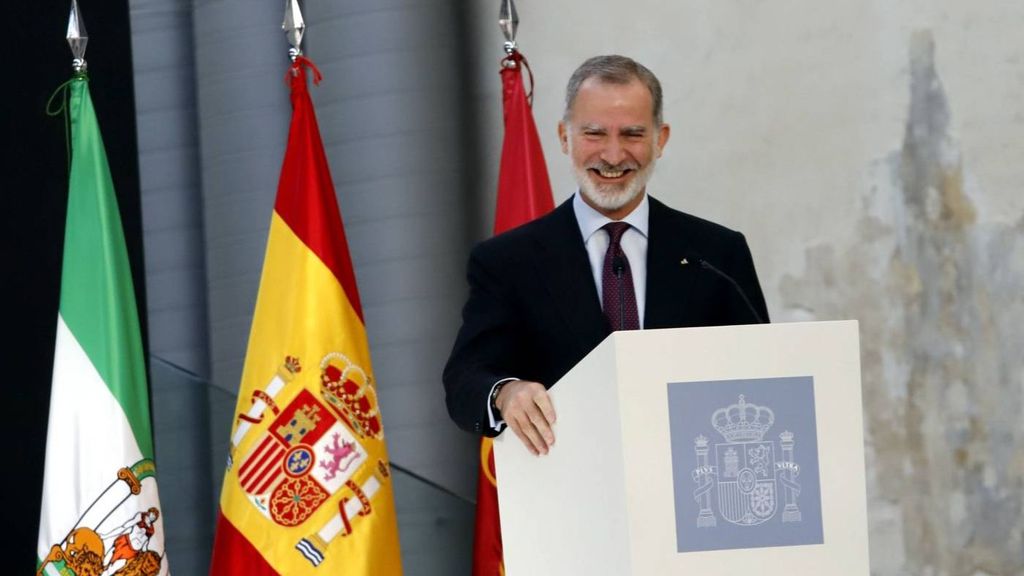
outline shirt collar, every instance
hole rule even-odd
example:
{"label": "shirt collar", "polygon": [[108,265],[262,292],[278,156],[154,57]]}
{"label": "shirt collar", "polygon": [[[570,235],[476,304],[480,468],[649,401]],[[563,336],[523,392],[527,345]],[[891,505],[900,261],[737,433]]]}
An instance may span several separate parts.
{"label": "shirt collar", "polygon": [[[581,193],[578,189],[573,198],[573,209],[585,244],[595,232],[613,220],[602,214],[583,201]],[[648,234],[649,212],[649,201],[645,191],[641,203],[621,221],[628,223],[646,238]]]}

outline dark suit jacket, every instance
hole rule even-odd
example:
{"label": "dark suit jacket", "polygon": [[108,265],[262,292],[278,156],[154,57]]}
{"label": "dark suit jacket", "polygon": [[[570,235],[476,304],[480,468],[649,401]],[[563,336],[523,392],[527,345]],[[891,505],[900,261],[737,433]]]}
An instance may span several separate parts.
{"label": "dark suit jacket", "polygon": [[[549,388],[608,335],[611,329],[602,312],[584,244],[570,199],[546,216],[478,244],[471,253],[468,266],[469,298],[463,310],[463,322],[443,375],[449,414],[460,427],[479,434],[492,435],[487,416],[488,395],[495,382],[510,377],[541,382]],[[648,240],[645,328],[688,327],[756,323],[756,319],[736,289],[721,276],[700,266],[701,258],[735,279],[765,322],[769,316],[744,235],[711,222],[672,209],[650,197]]]}

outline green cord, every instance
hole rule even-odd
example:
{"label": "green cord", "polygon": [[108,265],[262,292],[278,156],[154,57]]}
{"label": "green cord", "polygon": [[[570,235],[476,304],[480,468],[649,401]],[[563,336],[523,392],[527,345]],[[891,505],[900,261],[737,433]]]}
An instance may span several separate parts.
{"label": "green cord", "polygon": [[[80,72],[76,72],[74,76],[57,87],[48,100],[46,107],[46,112],[48,116],[55,116],[63,114],[65,123],[65,133],[66,155],[69,173],[71,168],[70,120],[69,120],[67,103],[68,97],[68,88],[71,83],[78,80],[87,80],[87,74],[84,71]],[[62,96],[60,107],[54,110],[53,105],[54,100],[58,95]]]}

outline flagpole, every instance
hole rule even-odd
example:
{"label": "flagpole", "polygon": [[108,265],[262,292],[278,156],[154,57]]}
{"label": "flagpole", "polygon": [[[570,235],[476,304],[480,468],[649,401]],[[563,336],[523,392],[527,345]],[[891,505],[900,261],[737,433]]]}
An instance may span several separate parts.
{"label": "flagpole", "polygon": [[518,14],[514,0],[500,0],[499,15],[499,26],[505,38],[503,46],[506,56],[501,62],[501,66],[505,69],[514,70],[524,68],[529,76],[529,91],[526,96],[527,102],[532,106],[533,90],[533,77],[532,72],[525,58],[518,49],[517,40],[517,34],[519,22]]}
{"label": "flagpole", "polygon": [[[72,0],[69,12],[66,40],[73,54],[72,65],[75,77],[83,75],[88,67],[85,59],[85,55],[88,39],[87,33],[77,0]],[[50,550],[46,557],[42,559],[37,569],[37,576],[42,574],[49,563],[65,560],[65,553],[63,547],[97,501],[93,501],[59,542],[52,545]],[[106,494],[116,482],[115,479],[102,494]],[[71,80],[69,80],[56,91],[61,92]]]}
{"label": "flagpole", "polygon": [[[66,39],[73,54],[72,67],[76,76],[84,74],[87,68],[87,63],[84,57],[88,40],[87,32],[80,11],[77,0],[72,0],[69,15]],[[75,524],[55,547],[62,547],[74,531],[92,508],[96,501],[94,501],[79,518]],[[107,487],[103,494],[107,492],[116,482],[116,480]],[[45,565],[44,562],[39,568],[40,573]]]}
{"label": "flagpole", "polygon": [[[494,226],[494,233],[498,234],[528,222],[552,210],[553,200],[546,165],[530,107],[534,82],[529,65],[517,48],[518,14],[514,0],[500,0],[498,24],[505,38],[503,46],[505,55],[501,62],[502,94],[505,128],[500,164]],[[477,484],[478,492],[475,519],[472,576],[496,576],[504,574],[504,570],[497,488],[492,438],[481,438]],[[524,68],[529,78],[530,92],[526,93],[522,72]]]}

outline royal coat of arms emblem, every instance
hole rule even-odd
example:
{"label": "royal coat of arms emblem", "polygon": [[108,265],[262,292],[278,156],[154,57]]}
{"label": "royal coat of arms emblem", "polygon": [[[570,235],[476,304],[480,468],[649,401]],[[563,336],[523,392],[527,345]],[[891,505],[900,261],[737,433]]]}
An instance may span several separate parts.
{"label": "royal coat of arms emblem", "polygon": [[[269,520],[282,527],[301,527],[324,505],[332,505],[338,512],[332,519],[296,542],[295,549],[315,566],[321,564],[328,543],[336,537],[351,534],[354,517],[370,515],[372,497],[390,477],[389,465],[381,459],[374,460],[365,442],[384,440],[374,387],[370,375],[339,352],[333,352],[321,359],[317,394],[304,387],[282,407],[274,399],[303,370],[298,358],[288,357],[266,388],[253,393],[253,405],[247,413],[239,414],[239,424],[232,439],[233,451],[247,434],[259,431],[257,437],[237,463],[237,479],[251,504]],[[229,457],[229,469],[234,466],[233,457]]]}
{"label": "royal coat of arms emblem", "polygon": [[737,403],[715,411],[711,418],[711,423],[725,441],[714,444],[714,463],[711,462],[711,447],[707,438],[702,435],[693,440],[698,466],[693,472],[693,479],[697,486],[693,494],[700,507],[696,525],[702,528],[715,526],[719,515],[726,521],[739,526],[756,526],[773,518],[777,514],[780,485],[785,494],[785,504],[782,516],[782,522],[798,522],[802,519],[797,503],[800,487],[796,480],[799,474],[799,466],[793,459],[794,435],[786,430],[779,435],[779,442],[764,437],[775,422],[774,412],[770,408],[747,402],[744,395],[740,395]]}

